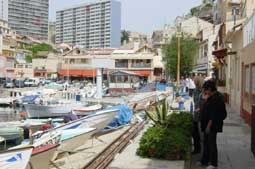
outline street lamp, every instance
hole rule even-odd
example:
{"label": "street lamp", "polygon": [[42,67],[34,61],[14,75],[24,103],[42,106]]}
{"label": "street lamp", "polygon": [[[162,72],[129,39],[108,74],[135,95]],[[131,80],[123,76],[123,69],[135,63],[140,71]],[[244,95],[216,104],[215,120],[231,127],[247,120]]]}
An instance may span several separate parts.
{"label": "street lamp", "polygon": [[178,43],[177,41],[178,45],[178,49],[177,64],[177,85],[181,84],[180,83],[180,62],[181,52],[181,48],[180,44],[181,45],[180,43],[181,39],[180,39],[182,35],[181,34],[181,24],[179,24],[178,28],[177,26],[177,31],[176,35],[177,39]]}

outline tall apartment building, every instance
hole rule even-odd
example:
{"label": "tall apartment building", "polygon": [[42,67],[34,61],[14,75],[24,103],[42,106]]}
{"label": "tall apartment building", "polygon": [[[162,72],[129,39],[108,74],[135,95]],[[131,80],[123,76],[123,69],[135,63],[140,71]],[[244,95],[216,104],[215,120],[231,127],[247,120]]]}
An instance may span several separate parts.
{"label": "tall apartment building", "polygon": [[47,40],[48,38],[48,22],[49,4],[49,0],[0,0],[0,18],[9,22],[10,27],[14,30],[19,34],[23,35],[27,35],[40,40]]}
{"label": "tall apartment building", "polygon": [[8,19],[8,0],[0,0],[0,19],[7,21]]}
{"label": "tall apartment building", "polygon": [[121,19],[121,3],[117,1],[113,0],[98,0],[93,2],[83,4],[70,8],[57,11],[56,26],[56,44],[66,43],[70,45],[80,45],[86,48],[99,48],[116,47],[120,47]]}

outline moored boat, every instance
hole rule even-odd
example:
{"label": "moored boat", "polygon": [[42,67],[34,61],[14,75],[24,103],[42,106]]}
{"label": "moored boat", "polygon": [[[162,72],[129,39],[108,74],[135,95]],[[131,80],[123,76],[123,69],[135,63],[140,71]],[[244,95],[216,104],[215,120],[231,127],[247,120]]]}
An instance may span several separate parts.
{"label": "moored boat", "polygon": [[20,148],[8,150],[1,152],[0,153],[0,168],[3,169],[25,169],[27,166],[31,157],[31,155],[33,148],[34,147],[31,146],[27,147]]}
{"label": "moored boat", "polygon": [[58,147],[58,151],[72,151],[83,145],[94,133],[94,131],[97,129],[93,128],[85,128],[81,129],[71,129],[62,131],[61,139],[61,143],[59,149]]}
{"label": "moored boat", "polygon": [[48,144],[50,145],[41,146],[43,147],[34,148],[32,152],[31,158],[29,164],[26,169],[48,169],[50,164],[50,162],[56,151],[59,146],[59,144]]}
{"label": "moored boat", "polygon": [[89,113],[97,111],[102,109],[104,107],[100,104],[96,104],[96,105],[89,106],[78,109],[76,109],[72,110],[73,113],[79,116],[84,116],[89,114]]}
{"label": "moored boat", "polygon": [[1,125],[0,126],[0,136],[4,138],[5,138],[6,141],[15,140],[13,141],[17,140],[17,141],[21,139],[23,136],[23,129],[15,126]]}
{"label": "moored boat", "polygon": [[63,103],[54,103],[42,105],[38,104],[26,104],[24,105],[26,112],[26,116],[29,118],[44,118],[51,117],[51,118],[55,117],[59,117],[64,116],[71,112],[72,112],[73,109],[79,109],[85,106],[82,103],[78,102],[71,102],[65,103],[65,102]]}

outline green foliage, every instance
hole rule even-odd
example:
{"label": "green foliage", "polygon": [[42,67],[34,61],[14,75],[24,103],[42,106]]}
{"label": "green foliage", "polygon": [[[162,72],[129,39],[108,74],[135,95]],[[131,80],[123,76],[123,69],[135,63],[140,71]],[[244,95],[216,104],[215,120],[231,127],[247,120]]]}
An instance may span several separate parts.
{"label": "green foliage", "polygon": [[161,104],[160,102],[156,107],[156,112],[147,111],[147,110],[145,111],[148,118],[152,120],[156,125],[162,125],[162,126],[166,125],[166,121],[168,112],[169,108],[168,110],[168,105],[166,101],[167,100],[163,100]]}
{"label": "green foliage", "polygon": [[121,32],[121,43],[123,46],[124,42],[125,40],[128,44],[129,40],[129,32],[125,30],[124,30],[122,31]]}
{"label": "green foliage", "polygon": [[36,45],[35,45],[31,48],[28,50],[32,51],[32,56],[33,58],[37,58],[41,56],[38,56],[38,52],[46,51],[53,52],[54,50],[52,46],[48,44],[38,44]]}
{"label": "green foliage", "polygon": [[[187,75],[192,71],[194,58],[198,49],[198,44],[195,39],[188,37],[182,36],[181,41],[181,55],[180,72],[182,76]],[[172,77],[172,78],[176,78],[177,70],[177,59],[178,51],[177,38],[174,36],[169,44],[165,45],[163,48],[163,59],[165,63],[166,73]]]}
{"label": "green foliage", "polygon": [[28,55],[27,56],[26,54],[25,59],[27,63],[32,63],[32,56]]}
{"label": "green foliage", "polygon": [[191,15],[193,16],[197,16],[199,12],[199,8],[197,7],[193,7],[195,8],[191,8],[190,11]]}
{"label": "green foliage", "polygon": [[191,149],[191,138],[192,118],[192,114],[183,112],[181,113],[174,113],[167,117],[166,123],[167,127],[162,125],[157,125],[148,129],[141,138],[139,147],[137,151],[137,155],[144,157],[164,159],[171,160],[184,160],[188,158],[188,155]]}
{"label": "green foliage", "polygon": [[168,117],[167,122],[167,126],[168,124],[167,128],[172,128],[181,129],[185,135],[188,135],[186,136],[191,137],[192,123],[192,114],[188,112],[178,112],[173,113]]}

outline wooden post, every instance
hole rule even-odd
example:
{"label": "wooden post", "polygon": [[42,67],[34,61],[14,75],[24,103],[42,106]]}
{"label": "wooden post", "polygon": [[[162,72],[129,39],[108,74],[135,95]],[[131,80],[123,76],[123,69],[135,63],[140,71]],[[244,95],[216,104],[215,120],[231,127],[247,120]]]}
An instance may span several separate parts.
{"label": "wooden post", "polygon": [[177,66],[177,85],[181,84],[180,83],[180,56],[181,58],[180,54],[181,56],[180,42],[180,36],[178,36],[178,51]]}

